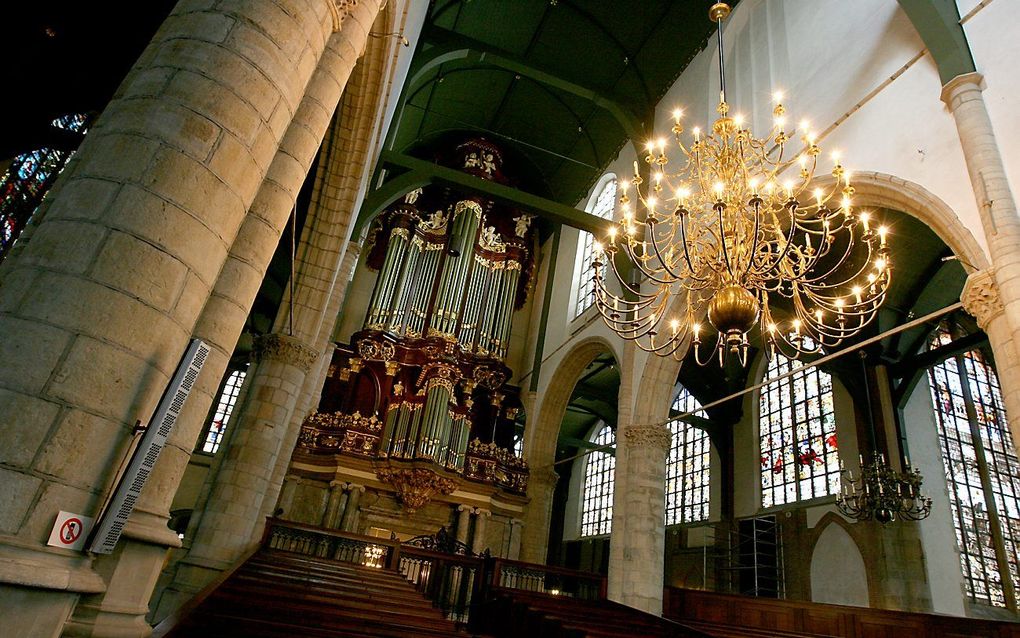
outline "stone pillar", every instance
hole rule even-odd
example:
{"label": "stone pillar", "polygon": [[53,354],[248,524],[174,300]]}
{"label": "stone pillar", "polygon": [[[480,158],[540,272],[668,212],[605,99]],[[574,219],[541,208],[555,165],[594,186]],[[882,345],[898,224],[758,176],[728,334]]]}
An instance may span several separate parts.
{"label": "stone pillar", "polygon": [[487,549],[486,530],[487,532],[487,521],[491,514],[490,510],[479,508],[475,510],[476,516],[471,548],[472,552],[476,554],[480,554]]}
{"label": "stone pillar", "polygon": [[509,521],[510,530],[508,546],[506,558],[513,560],[518,560],[520,555],[521,547],[521,531],[523,520],[514,518]]}
{"label": "stone pillar", "polygon": [[[270,334],[256,339],[254,355],[258,364],[251,382],[250,399],[244,410],[233,418],[234,435],[229,446],[221,451],[222,461],[188,554],[178,565],[171,589],[185,596],[196,593],[250,547],[255,530],[265,522],[259,519],[262,503],[291,413],[296,392],[317,357],[317,353],[298,340],[284,335]],[[184,596],[175,595],[178,603]]]}
{"label": "stone pillar", "polygon": [[469,538],[470,519],[472,512],[472,507],[465,505],[461,505],[457,507],[458,516],[455,533],[455,539],[466,546]]}
{"label": "stone pillar", "polygon": [[554,492],[559,476],[551,466],[530,469],[527,492],[529,499],[522,536],[521,561],[542,564],[546,564]]}
{"label": "stone pillar", "polygon": [[665,511],[665,463],[671,440],[671,432],[664,425],[630,425],[625,427],[617,445],[617,459],[624,455],[628,474],[626,495],[622,495],[627,501],[626,513],[627,523],[625,532],[619,531],[614,524],[610,542],[610,599],[661,616],[664,573]]}
{"label": "stone pillar", "polygon": [[[982,75],[975,72],[956,76],[944,86],[941,96],[955,119],[965,160],[977,203],[992,262],[991,277],[998,289],[998,302],[1002,307],[1010,341],[1015,344],[1020,334],[1020,219],[982,93],[984,82]],[[1011,430],[1015,444],[1020,442],[1019,434],[1011,417]],[[1004,337],[996,337],[1002,346]],[[1000,381],[1009,375],[1000,374]],[[1006,364],[997,357],[997,363]]]}
{"label": "stone pillar", "polygon": [[355,532],[358,520],[360,497],[365,490],[365,486],[361,485],[349,484],[349,494],[347,502],[342,515],[340,527],[341,531]]}
{"label": "stone pillar", "polygon": [[[0,612],[6,633],[20,636],[57,635],[80,594],[107,589],[108,606],[90,600],[77,634],[143,634],[148,593],[170,540],[164,518],[141,509],[125,534],[145,545],[136,555],[121,547],[119,558],[140,561],[132,566],[112,564],[109,558],[92,561],[79,554],[47,548],[44,543],[58,509],[95,515],[126,450],[135,420],[148,418],[181,355],[236,234],[278,148],[334,24],[324,0],[283,0],[271,3],[212,4],[197,0],[184,0],[176,5],[81,145],[74,164],[31,232],[0,268],[0,388],[0,414],[25,416],[5,423],[0,438],[0,480],[4,494],[0,530]],[[131,573],[130,583],[109,581],[121,573]]]}
{"label": "stone pillar", "polygon": [[340,521],[340,517],[346,501],[346,483],[334,480],[330,482],[329,495],[327,507],[322,520],[322,526],[329,529],[334,529],[338,528]]}
{"label": "stone pillar", "polygon": [[[301,477],[296,475],[289,475],[285,478],[283,487],[276,510],[280,511],[279,516],[284,519],[291,520],[290,515],[291,508],[297,489],[301,483]],[[276,511],[269,513],[272,515]]]}
{"label": "stone pillar", "polygon": [[995,281],[994,272],[987,270],[975,272],[969,275],[960,298],[967,312],[975,317],[980,328],[987,334],[991,348],[995,356],[995,365],[1010,431],[1015,442],[1020,442],[1020,362],[1016,357],[1015,343]]}

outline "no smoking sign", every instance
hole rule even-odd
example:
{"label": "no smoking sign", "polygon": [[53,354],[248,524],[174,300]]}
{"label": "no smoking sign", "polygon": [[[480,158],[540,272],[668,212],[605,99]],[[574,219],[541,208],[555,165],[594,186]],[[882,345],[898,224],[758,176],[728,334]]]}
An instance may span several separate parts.
{"label": "no smoking sign", "polygon": [[50,546],[60,547],[73,550],[81,550],[95,519],[61,510],[58,514],[47,543]]}

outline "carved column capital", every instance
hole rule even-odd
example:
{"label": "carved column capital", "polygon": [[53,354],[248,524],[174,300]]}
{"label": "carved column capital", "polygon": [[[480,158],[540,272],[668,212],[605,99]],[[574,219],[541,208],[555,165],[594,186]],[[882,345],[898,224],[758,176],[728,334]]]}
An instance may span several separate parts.
{"label": "carved column capital", "polygon": [[1000,299],[998,287],[995,281],[995,271],[992,267],[981,271],[974,272],[968,276],[961,295],[961,300],[966,311],[975,317],[982,330],[987,330],[991,321],[1004,312],[1004,307]]}
{"label": "carved column capital", "polygon": [[983,75],[978,72],[971,72],[958,75],[947,82],[942,88],[940,98],[951,110],[954,108],[953,101],[954,97],[966,91],[982,91],[985,87],[985,83]]}
{"label": "carved column capital", "polygon": [[635,424],[624,427],[622,439],[627,448],[648,447],[660,450],[664,455],[670,448],[672,437],[670,430],[664,425],[654,424]]}
{"label": "carved column capital", "polygon": [[349,15],[353,8],[357,6],[359,0],[325,0],[331,14],[334,32],[340,31],[342,26],[343,20]]}
{"label": "carved column capital", "polygon": [[554,488],[559,478],[558,473],[551,467],[546,467],[534,468],[529,471],[529,485],[538,488],[545,488],[550,489]]}
{"label": "carved column capital", "polygon": [[253,356],[257,362],[270,360],[279,361],[299,368],[308,374],[318,357],[320,353],[297,338],[277,333],[256,336],[253,347]]}

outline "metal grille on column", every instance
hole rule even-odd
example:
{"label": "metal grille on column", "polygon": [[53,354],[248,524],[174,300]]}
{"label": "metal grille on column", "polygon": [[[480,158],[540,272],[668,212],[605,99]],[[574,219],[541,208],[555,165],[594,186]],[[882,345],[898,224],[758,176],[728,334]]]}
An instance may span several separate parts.
{"label": "metal grille on column", "polygon": [[[513,451],[514,421],[521,408],[518,388],[506,384],[512,373],[505,363],[514,313],[525,301],[534,263],[534,239],[530,216],[475,195],[467,196],[446,188],[430,186],[410,192],[378,218],[365,264],[379,272],[363,328],[352,336],[350,345],[340,345],[334,354],[318,411],[304,421],[297,454],[337,454],[370,460],[378,480],[392,484],[405,508],[415,510],[436,494],[449,493],[466,481],[492,485],[514,494],[526,493],[528,472],[526,464]],[[438,160],[482,179],[509,185],[500,149],[484,139],[469,139]]]}

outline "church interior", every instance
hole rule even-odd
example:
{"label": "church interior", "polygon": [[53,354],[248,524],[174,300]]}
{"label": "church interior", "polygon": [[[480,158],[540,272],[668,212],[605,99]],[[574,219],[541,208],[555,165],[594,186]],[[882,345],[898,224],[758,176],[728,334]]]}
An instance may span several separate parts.
{"label": "church interior", "polygon": [[1020,181],[1020,37],[1020,4],[1012,0],[642,0],[116,0],[0,9],[0,46],[11,60],[0,152],[0,638],[514,636],[1020,637],[1020,216],[1011,185]]}

